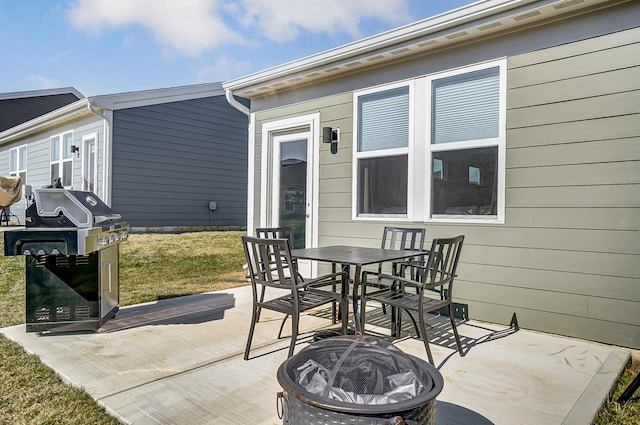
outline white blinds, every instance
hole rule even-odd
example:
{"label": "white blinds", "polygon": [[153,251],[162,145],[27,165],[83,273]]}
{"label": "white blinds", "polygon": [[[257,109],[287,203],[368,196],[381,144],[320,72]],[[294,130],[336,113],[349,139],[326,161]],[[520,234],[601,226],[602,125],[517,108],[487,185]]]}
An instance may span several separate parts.
{"label": "white blinds", "polygon": [[432,116],[432,144],[499,137],[499,67],[483,70],[433,81]]}
{"label": "white blinds", "polygon": [[358,152],[386,149],[407,147],[409,134],[409,87],[405,86],[389,90],[365,95],[358,97]]}

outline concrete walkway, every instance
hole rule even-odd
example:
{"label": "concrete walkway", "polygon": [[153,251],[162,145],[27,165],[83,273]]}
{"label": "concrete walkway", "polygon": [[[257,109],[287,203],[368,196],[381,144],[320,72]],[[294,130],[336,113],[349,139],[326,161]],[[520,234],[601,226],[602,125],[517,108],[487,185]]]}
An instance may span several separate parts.
{"label": "concrete walkway", "polygon": [[[113,415],[128,424],[216,424],[227,423],[253,425],[281,424],[276,408],[276,393],[281,390],[276,378],[276,370],[286,359],[288,340],[276,340],[281,316],[266,314],[257,326],[250,362],[242,359],[250,317],[251,299],[250,286],[122,308],[114,320],[107,322],[97,333],[84,333],[40,335],[25,332],[24,325],[0,329],[7,337],[23,346],[26,351],[37,355],[69,383],[83,388]],[[458,356],[449,328],[438,318],[432,322],[434,337],[431,346],[437,366],[444,378],[444,388],[437,400],[437,421],[438,425],[590,424],[630,357],[630,351],[619,347],[477,322],[462,322],[458,327],[467,353],[465,357]],[[317,312],[301,318],[301,325],[307,332],[329,326],[324,312]],[[407,338],[396,343],[401,350],[426,359],[422,341]],[[307,344],[303,341],[298,344],[297,352]],[[370,331],[381,330],[371,325]]]}

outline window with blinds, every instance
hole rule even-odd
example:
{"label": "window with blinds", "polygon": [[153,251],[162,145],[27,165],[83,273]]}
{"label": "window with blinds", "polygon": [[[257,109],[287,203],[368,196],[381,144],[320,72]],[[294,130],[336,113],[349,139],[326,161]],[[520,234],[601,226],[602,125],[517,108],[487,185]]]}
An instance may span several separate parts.
{"label": "window with blinds", "polygon": [[500,68],[496,66],[431,80],[431,135],[430,146],[433,172],[430,183],[431,191],[430,209],[432,218],[444,218],[473,216],[491,219],[496,217],[498,212],[498,191],[499,171],[500,116]]}
{"label": "window with blinds", "polygon": [[358,151],[360,152],[407,147],[409,134],[409,86],[403,86],[392,90],[364,95],[359,98],[358,105],[359,130],[358,135]]}
{"label": "window with blinds", "polygon": [[497,60],[441,72],[355,92],[353,98],[354,128],[352,217],[356,219],[387,220],[486,222],[504,222],[506,119],[506,59]]}
{"label": "window with blinds", "polygon": [[431,143],[434,144],[493,138],[499,137],[499,68],[495,67],[432,81],[432,128]]}
{"label": "window with blinds", "polygon": [[355,163],[357,202],[356,215],[362,217],[370,215],[385,216],[407,216],[408,152],[410,128],[410,86],[404,85],[398,87],[357,95],[357,149],[355,153]]}

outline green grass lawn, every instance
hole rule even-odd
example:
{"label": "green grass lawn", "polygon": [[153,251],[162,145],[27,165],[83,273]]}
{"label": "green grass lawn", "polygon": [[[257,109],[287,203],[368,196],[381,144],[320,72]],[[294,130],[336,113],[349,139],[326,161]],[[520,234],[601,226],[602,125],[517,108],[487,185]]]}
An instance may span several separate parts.
{"label": "green grass lawn", "polygon": [[[242,266],[244,261],[240,237],[244,232],[200,232],[180,234],[134,234],[120,247],[120,306],[216,290],[247,284]],[[20,425],[25,424],[55,425],[62,424],[118,424],[117,420],[112,417],[83,390],[66,384],[50,369],[42,364],[37,356],[29,355],[17,344],[0,335],[0,424]],[[0,328],[24,323],[25,307],[24,257],[0,257]],[[634,364],[623,375],[615,393],[600,414],[595,425],[624,425],[640,423],[640,403],[636,401],[621,406],[615,401],[638,372],[638,365]]]}

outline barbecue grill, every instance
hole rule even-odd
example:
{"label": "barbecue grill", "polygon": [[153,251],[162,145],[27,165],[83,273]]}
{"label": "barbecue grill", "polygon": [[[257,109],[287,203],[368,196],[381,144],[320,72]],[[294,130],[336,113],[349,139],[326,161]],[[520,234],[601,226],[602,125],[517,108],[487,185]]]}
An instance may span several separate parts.
{"label": "barbecue grill", "polygon": [[115,315],[119,307],[119,244],[128,238],[129,228],[128,223],[119,222],[121,216],[115,213],[92,192],[67,190],[58,188],[34,189],[32,202],[25,211],[25,229],[8,230],[4,232],[4,256],[24,255],[26,263],[26,332],[96,330]]}

